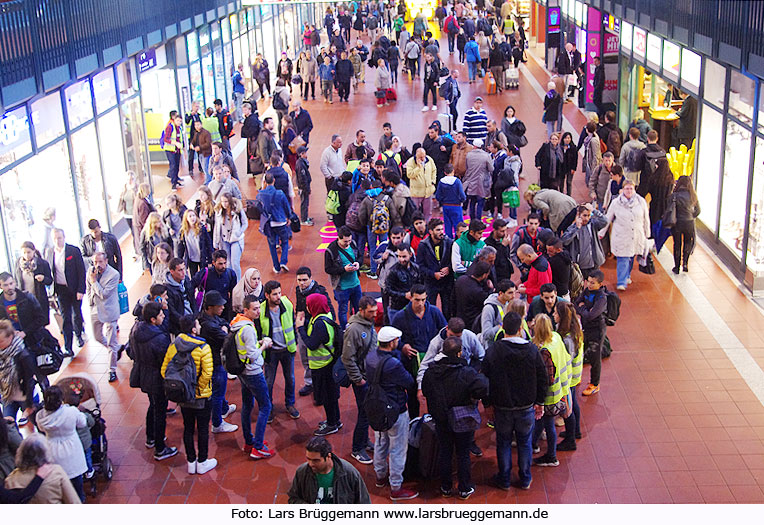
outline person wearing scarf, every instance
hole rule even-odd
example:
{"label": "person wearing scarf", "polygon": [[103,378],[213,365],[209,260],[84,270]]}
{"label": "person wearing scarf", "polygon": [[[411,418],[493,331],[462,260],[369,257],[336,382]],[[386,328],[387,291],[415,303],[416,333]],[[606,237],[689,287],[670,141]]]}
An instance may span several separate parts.
{"label": "person wearing scarf", "polygon": [[542,189],[551,189],[558,190],[558,176],[562,174],[563,151],[559,144],[560,138],[559,133],[552,133],[549,142],[542,144],[535,157],[535,166],[540,170],[539,183]]}
{"label": "person wearing scarf", "polygon": [[543,104],[544,110],[542,120],[546,125],[547,129],[547,133],[550,138],[554,132],[558,121],[561,117],[560,113],[561,109],[561,100],[560,96],[556,90],[554,82],[550,81],[547,86],[548,90],[544,97]]}
{"label": "person wearing scarf", "polygon": [[296,327],[301,338],[307,346],[308,360],[312,375],[314,402],[324,407],[326,418],[313,433],[317,436],[324,436],[338,432],[342,426],[338,402],[340,393],[338,384],[334,381],[333,370],[333,364],[336,359],[335,348],[335,338],[340,337],[338,325],[331,318],[327,297],[320,294],[310,294],[305,301],[310,319],[306,319],[304,312],[298,312],[296,319]]}
{"label": "person wearing scarf", "polygon": [[257,268],[248,268],[245,272],[242,278],[236,285],[232,293],[232,306],[234,311],[238,313],[243,312],[243,299],[248,295],[253,295],[257,297],[259,302],[263,303],[265,300],[265,295],[262,283],[260,272]]}
{"label": "person wearing scarf", "polygon": [[34,407],[34,394],[36,366],[34,359],[25,346],[23,338],[16,334],[12,324],[9,320],[1,320],[0,325],[0,394],[3,404],[3,417],[12,417],[15,421],[18,410],[23,410],[23,416],[19,423],[23,425]]}

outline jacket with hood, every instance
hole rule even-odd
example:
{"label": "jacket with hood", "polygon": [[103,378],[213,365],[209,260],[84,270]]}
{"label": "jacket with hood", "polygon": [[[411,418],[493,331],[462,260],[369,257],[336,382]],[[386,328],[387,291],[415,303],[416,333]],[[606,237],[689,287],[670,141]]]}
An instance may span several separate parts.
{"label": "jacket with hood", "polygon": [[408,186],[401,182],[394,188],[390,194],[390,196],[397,211],[398,221],[392,223],[392,226],[399,226],[404,227],[403,218],[407,202],[411,196],[411,192]]}
{"label": "jacket with hood", "polygon": [[410,261],[407,267],[404,267],[397,261],[390,269],[387,275],[385,283],[385,289],[390,297],[390,308],[397,310],[405,308],[410,301],[406,298],[406,294],[411,291],[413,284],[422,284],[422,277],[418,266],[414,261]]}
{"label": "jacket with hood", "polygon": [[230,330],[224,330],[224,327],[230,328],[229,323],[222,317],[215,315],[210,315],[205,311],[201,311],[198,318],[201,328],[200,335],[207,343],[211,349],[214,367],[222,366],[221,352],[225,339]]}
{"label": "jacket with hood", "polygon": [[544,217],[548,219],[552,230],[557,231],[559,226],[570,212],[577,207],[577,201],[569,195],[553,189],[541,189],[534,194],[533,201],[533,207],[542,212]]}
{"label": "jacket with hood", "polygon": [[217,289],[226,301],[222,315],[227,321],[233,318],[232,294],[238,280],[234,271],[229,267],[225,268],[222,273],[218,273],[214,266],[209,266],[207,273],[206,284],[202,288],[202,283],[204,280],[205,271],[201,270],[194,275],[192,282],[194,288],[204,292]]}
{"label": "jacket with hood", "polygon": [[509,305],[501,303],[498,299],[498,293],[493,293],[485,300],[481,315],[481,338],[484,346],[488,347],[494,340],[498,332],[502,329],[503,317],[509,310]]}
{"label": "jacket with hood", "polygon": [[170,344],[170,336],[165,326],[156,326],[144,321],[138,321],[130,336],[130,347],[135,360],[134,366],[138,366],[139,374],[139,386],[142,392],[150,395],[163,393],[164,387],[161,375],[161,370],[165,355]]}
{"label": "jacket with hood", "polygon": [[440,290],[452,285],[454,280],[452,271],[446,277],[439,279],[435,279],[435,273],[439,272],[442,268],[451,267],[453,240],[446,235],[441,242],[439,257],[437,256],[432,237],[430,236],[421,241],[417,249],[416,261],[419,266],[425,285],[432,288],[436,288]]}
{"label": "jacket with hood", "polygon": [[[378,348],[369,352],[365,361],[367,381],[375,377],[377,368],[384,359],[383,369],[380,374],[380,386],[385,392],[391,404],[397,407],[399,415],[407,410],[407,401],[410,395],[416,395],[416,383],[405,362],[407,358],[402,358],[398,349],[389,352]],[[402,311],[396,318],[402,316]]]}
{"label": "jacket with hood", "polygon": [[531,263],[528,277],[525,283],[526,295],[528,303],[531,303],[534,297],[540,293],[540,286],[546,283],[552,283],[552,271],[548,261],[544,255],[540,255]]}
{"label": "jacket with hood", "polygon": [[511,257],[510,246],[503,243],[502,240],[497,240],[493,238],[493,235],[489,235],[485,240],[485,245],[493,247],[496,251],[496,258],[493,267],[495,271],[497,281],[493,284],[498,284],[498,281],[505,279],[511,279],[513,272],[513,267],[511,261]]}
{"label": "jacket with hood", "polygon": [[[179,322],[181,317],[187,313],[185,306],[186,300],[189,305],[191,314],[197,314],[198,310],[192,282],[188,277],[184,278],[183,283],[177,283],[172,277],[171,273],[168,270],[165,284],[167,288],[167,296],[169,323],[169,329],[171,334],[176,335],[180,333]],[[197,275],[205,273],[200,271]],[[214,269],[209,271],[214,274]]]}
{"label": "jacket with hood", "polygon": [[[26,333],[28,338],[27,342],[35,340],[39,337],[39,332],[48,324],[49,320],[47,305],[45,309],[41,308],[36,298],[32,295],[17,288],[15,301],[19,323],[22,331]],[[5,305],[5,294],[0,292],[0,319],[5,320],[11,320]]]}
{"label": "jacket with hood", "polygon": [[460,206],[466,199],[466,195],[461,181],[453,175],[443,177],[438,183],[434,198],[442,205]]}
{"label": "jacket with hood", "polygon": [[448,413],[452,407],[472,405],[476,399],[488,399],[488,380],[467,364],[465,359],[458,357],[450,357],[443,354],[438,354],[423,376],[422,383],[422,391],[427,401],[428,410],[437,424],[448,425]]}
{"label": "jacket with hood", "polygon": [[[469,329],[464,329],[460,337],[462,344],[462,359],[473,369],[478,370],[485,355],[484,346],[477,335]],[[446,328],[443,328],[430,342],[427,351],[420,364],[417,376],[417,381],[420,388],[422,388],[422,381],[426,370],[433,365],[435,361],[444,356],[440,353],[447,335]]]}
{"label": "jacket with hood", "polygon": [[465,164],[466,167],[463,179],[464,192],[468,195],[485,198],[489,197],[492,183],[493,161],[491,154],[479,148],[475,148],[467,153]]}
{"label": "jacket with hood", "polygon": [[[35,277],[39,275],[43,275],[43,280],[38,282],[35,278],[33,289],[26,289],[23,275],[22,262],[21,258],[17,259],[14,271],[14,275],[18,289],[34,295],[43,310],[46,320],[49,319],[49,303],[47,287],[53,284],[53,279],[50,267],[47,260],[39,256],[35,256],[34,261],[34,269],[33,273]],[[45,325],[49,324],[46,321]]]}
{"label": "jacket with hood", "polygon": [[[604,215],[598,210],[592,210],[592,215],[588,224],[582,228],[578,228],[575,222],[568,227],[562,237],[562,241],[570,255],[572,261],[575,262],[584,269],[591,269],[581,265],[580,258],[580,254],[585,250],[590,252],[594,263],[593,268],[597,268],[605,263],[606,257],[600,239],[598,235],[598,231],[606,227],[608,222]],[[581,246],[582,230],[585,228],[589,229],[587,233],[591,236],[591,246]]]}
{"label": "jacket with hood", "polygon": [[242,314],[237,314],[231,324],[231,331],[237,335],[235,339],[239,355],[244,357],[245,368],[242,375],[254,376],[263,373],[263,368],[264,360],[262,355],[262,351],[258,342],[258,335],[253,321]]}
{"label": "jacket with hood", "polygon": [[[370,497],[363,479],[359,472],[348,462],[331,453],[334,469],[333,488],[333,504],[371,504]],[[303,463],[298,468],[293,479],[292,484],[288,492],[288,504],[317,504],[319,487],[316,475],[307,463]]]}
{"label": "jacket with hood", "polygon": [[607,307],[607,298],[604,287],[601,287],[597,290],[591,290],[585,289],[579,297],[575,299],[574,304],[581,321],[582,328],[588,336],[601,334],[606,328],[605,319],[605,315]]}
{"label": "jacket with hood", "polygon": [[382,201],[388,210],[389,216],[389,227],[392,227],[393,224],[401,221],[397,208],[394,204],[391,197],[383,193],[380,193],[373,197],[367,194],[361,204],[359,212],[360,223],[371,226],[371,220],[373,215],[374,205],[374,201]]}
{"label": "jacket with hood", "polygon": [[186,353],[190,352],[196,366],[197,371],[196,398],[202,399],[211,397],[212,390],[211,381],[213,370],[213,361],[212,352],[209,346],[202,337],[181,333],[168,348],[162,366],[161,371],[162,377],[165,377],[166,369],[169,363],[177,352]]}
{"label": "jacket with hood", "polygon": [[[199,264],[199,268],[205,268],[212,263],[212,256],[213,250],[212,243],[212,239],[206,228],[202,227],[199,233],[199,253],[200,257]],[[179,239],[177,247],[177,256],[185,261],[187,269],[189,268],[190,258],[188,249],[188,245],[185,235]],[[213,231],[218,232],[218,228],[214,228]]]}
{"label": "jacket with hood", "polygon": [[451,149],[449,161],[454,166],[454,175],[462,179],[464,178],[466,171],[466,162],[467,154],[475,148],[468,141],[460,145],[457,142]]}
{"label": "jacket with hood", "polygon": [[571,267],[572,263],[571,256],[564,250],[554,256],[548,257],[548,261],[552,269],[552,282],[556,287],[558,295],[563,296],[567,295],[569,292]]}
{"label": "jacket with hood", "polygon": [[514,410],[521,410],[531,408],[534,404],[543,405],[546,396],[548,384],[548,374],[539,350],[534,344],[522,338],[514,336],[499,341],[489,347],[483,361],[481,371],[489,380],[489,402],[495,409]]}
{"label": "jacket with hood", "polygon": [[375,329],[373,321],[368,320],[358,313],[349,318],[344,334],[342,354],[342,361],[346,369],[348,376],[352,382],[356,384],[367,378],[365,372],[366,368],[365,363],[369,351],[377,347],[377,333]]}
{"label": "jacket with hood", "polygon": [[347,249],[341,249],[339,245],[338,238],[329,244],[324,254],[324,271],[329,275],[332,288],[336,290],[340,287],[341,279],[346,273],[344,260],[341,256],[341,251],[345,252],[349,255],[356,261],[361,262],[358,257],[358,250],[354,241],[351,242]]}
{"label": "jacket with hood", "polygon": [[611,232],[611,251],[617,257],[630,257],[647,253],[648,239],[651,234],[651,226],[647,202],[641,195],[635,193],[631,199],[627,199],[623,193],[613,200],[605,216],[612,225]]}
{"label": "jacket with hood", "polygon": [[[430,138],[430,136],[426,135],[422,142],[422,148],[426,150],[426,155],[435,162],[436,171],[441,174],[446,165],[450,162],[450,154],[453,149],[454,143],[447,135],[440,135],[434,139]],[[406,171],[411,166],[407,163],[412,159],[408,159],[406,163]],[[440,148],[442,146],[446,147],[446,151],[441,151]]]}
{"label": "jacket with hood", "polygon": [[597,201],[601,206],[604,203],[605,195],[610,184],[611,180],[611,171],[606,168],[604,163],[602,163],[594,170],[589,179],[588,188],[591,193],[595,193]]}
{"label": "jacket with hood", "polygon": [[36,422],[38,429],[46,434],[49,451],[53,463],[59,464],[65,471],[69,479],[75,478],[88,471],[84,450],[77,432],[77,428],[87,428],[87,420],[85,414],[75,407],[63,404],[57,410],[50,412],[43,408],[37,413]]}
{"label": "jacket with hood", "polygon": [[437,170],[435,162],[429,155],[425,157],[424,165],[420,166],[416,160],[415,154],[405,164],[406,173],[410,182],[410,191],[412,198],[423,198],[430,197],[434,194],[436,181]]}

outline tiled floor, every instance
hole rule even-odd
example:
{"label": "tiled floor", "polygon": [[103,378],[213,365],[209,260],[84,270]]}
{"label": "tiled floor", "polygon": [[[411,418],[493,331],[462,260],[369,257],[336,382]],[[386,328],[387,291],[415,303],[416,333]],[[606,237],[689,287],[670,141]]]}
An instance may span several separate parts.
{"label": "tiled floor", "polygon": [[[534,468],[533,490],[504,492],[489,488],[486,482],[496,469],[493,431],[483,427],[476,436],[486,455],[473,460],[472,474],[478,488],[468,503],[733,503],[764,502],[764,408],[714,337],[715,327],[706,325],[661,266],[655,275],[634,274],[634,284],[624,294],[619,324],[608,331],[615,353],[603,366],[602,392],[590,398],[582,398],[583,437],[576,452],[561,452],[559,468]],[[97,344],[88,344],[65,372],[87,371],[97,377],[101,386],[111,459],[115,462],[114,480],[100,485],[99,503],[284,503],[293,473],[304,457],[303,446],[323,414],[305,397],[296,402],[303,416],[295,422],[285,415],[279,379],[276,390],[276,418],[265,434],[278,453],[270,460],[253,462],[239,450],[243,443],[240,432],[211,436],[211,454],[219,460],[219,467],[205,476],[188,476],[182,454],[158,464],[143,444],[146,396],[128,387],[129,360],[125,358],[119,365],[120,382],[112,385],[106,381],[107,355]],[[358,127],[366,130],[372,144],[376,144],[383,122],[389,120],[406,145],[420,141],[436,112],[420,113],[422,82],[398,81],[399,102],[379,110],[374,105],[372,72],[350,104],[326,105],[319,101],[306,103],[315,123],[309,156],[315,179],[320,182],[319,158],[332,133],[341,133],[347,145]],[[761,313],[700,247],[691,260],[689,276],[710,302],[759,365],[764,366],[764,325]],[[521,89],[486,98],[489,115],[499,121],[505,106],[512,103],[528,127],[529,146],[525,150],[525,185],[536,180],[532,159],[546,132],[540,122],[541,101],[525,76],[532,75],[545,86],[545,72],[532,60],[521,73]],[[316,252],[325,215],[323,184],[315,183],[311,211],[318,225],[296,235],[288,266],[310,265],[320,281],[325,282],[322,253]],[[266,280],[273,277],[266,243],[253,223],[248,230],[242,267],[259,266]],[[343,389],[341,405],[345,427],[330,439],[337,453],[348,459],[355,412],[352,393]],[[449,503],[437,495],[437,482],[412,482],[425,502]],[[365,477],[374,502],[387,502],[387,491],[374,488],[373,468],[356,464]],[[179,416],[168,417],[168,443],[181,446],[182,425]],[[460,112],[467,110],[474,95],[485,94],[482,82],[470,87],[464,81]],[[575,130],[581,129],[585,119],[571,103],[565,107],[565,115]],[[145,276],[130,290],[133,301],[148,287]],[[231,381],[228,399],[240,405],[240,387]],[[254,181],[243,179],[244,192],[251,198],[256,194]],[[608,282],[612,283],[616,267],[611,259],[605,266]],[[280,279],[292,296],[294,278],[293,273]],[[583,183],[579,175],[575,195],[584,199]],[[194,184],[187,184],[181,194],[191,199]],[[377,283],[363,278],[364,288],[372,291]],[[131,321],[126,315],[123,319],[123,338]],[[236,159],[243,171],[243,154]],[[456,67],[455,61],[447,57],[447,65]],[[238,412],[230,421],[239,424]]]}

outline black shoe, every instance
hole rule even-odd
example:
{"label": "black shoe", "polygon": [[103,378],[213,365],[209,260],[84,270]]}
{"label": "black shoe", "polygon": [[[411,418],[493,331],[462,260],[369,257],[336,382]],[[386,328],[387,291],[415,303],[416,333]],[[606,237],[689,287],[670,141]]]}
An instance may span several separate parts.
{"label": "black shoe", "polygon": [[70,349],[64,349],[63,356],[63,357],[68,358],[66,357],[74,358],[75,356],[75,355],[72,349],[68,348]]}
{"label": "black shoe", "polygon": [[[558,436],[563,439],[567,437],[567,432],[565,431],[561,431],[563,432],[558,433]],[[579,440],[582,438],[582,434],[579,432],[578,431],[575,435],[575,439],[578,440]]]}
{"label": "black shoe", "polygon": [[154,454],[154,458],[157,462],[171,457],[179,453],[177,447],[166,447],[161,452],[157,452]]}
{"label": "black shoe", "polygon": [[684,272],[688,272],[689,270],[688,271],[688,266],[685,264],[682,269]]}
{"label": "black shoe", "polygon": [[482,457],[483,453],[482,449],[473,441],[470,446],[469,450],[471,454],[477,457]]}
{"label": "black shoe", "polygon": [[126,345],[124,344],[123,344],[119,347],[118,352],[117,360],[118,362],[121,358],[125,349]]}
{"label": "black shoe", "polygon": [[680,270],[678,266],[676,266],[672,268],[672,272],[675,274],[679,274],[680,272]]}
{"label": "black shoe", "polygon": [[443,498],[448,498],[452,497],[453,493],[452,489],[450,488],[447,489],[442,487],[440,489],[440,493]]}
{"label": "black shoe", "polygon": [[171,415],[175,415],[177,412],[176,408],[172,408],[168,407],[166,410],[166,414],[167,416]]}
{"label": "black shoe", "polygon": [[110,383],[115,382],[118,380],[116,372],[110,372],[108,382]]}
{"label": "black shoe", "polygon": [[307,385],[306,383],[298,392],[299,396],[303,396],[302,397],[310,395],[313,393],[313,389],[312,385]]}
{"label": "black shoe", "polygon": [[559,460],[555,457],[551,457],[546,454],[542,456],[534,459],[533,462],[536,466],[549,467],[555,467],[559,466]]}
{"label": "black shoe", "polygon": [[518,488],[522,490],[529,490],[531,486],[531,481],[526,484],[524,484],[518,480],[513,482],[510,485],[513,487]]}
{"label": "black shoe", "polygon": [[557,444],[556,451],[574,451],[578,448],[574,440],[564,440]]}
{"label": "black shoe", "polygon": [[78,345],[80,348],[84,346],[85,345],[85,341],[82,335],[78,335],[80,336],[77,336]]}
{"label": "black shoe", "polygon": [[314,436],[325,436],[336,433],[342,428],[343,424],[341,422],[336,425],[322,425],[317,428],[314,432]]}
{"label": "black shoe", "polygon": [[459,495],[460,499],[465,500],[469,498],[475,491],[475,487],[470,487],[469,490],[465,491],[459,491]]}

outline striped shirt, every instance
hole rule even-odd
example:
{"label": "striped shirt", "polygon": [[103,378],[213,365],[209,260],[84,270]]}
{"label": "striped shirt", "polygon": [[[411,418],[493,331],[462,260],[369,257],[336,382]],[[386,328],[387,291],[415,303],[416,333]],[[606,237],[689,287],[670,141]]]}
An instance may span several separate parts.
{"label": "striped shirt", "polygon": [[466,112],[464,119],[463,130],[468,141],[471,143],[478,138],[485,141],[488,133],[487,128],[487,124],[488,118],[485,110],[478,111],[472,108]]}

